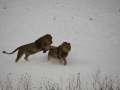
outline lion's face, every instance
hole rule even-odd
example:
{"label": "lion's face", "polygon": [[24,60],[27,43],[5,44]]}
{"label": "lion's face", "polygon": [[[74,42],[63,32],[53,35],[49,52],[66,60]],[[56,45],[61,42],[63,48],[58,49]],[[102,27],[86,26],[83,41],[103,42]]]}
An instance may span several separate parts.
{"label": "lion's face", "polygon": [[52,40],[52,36],[50,34],[46,34],[44,38],[44,43],[43,41],[44,46],[47,46],[52,44],[53,43]]}
{"label": "lion's face", "polygon": [[38,43],[36,44],[41,46],[41,44],[45,47],[46,46],[50,46],[52,43],[52,36],[49,34],[47,34],[45,35],[34,42]]}
{"label": "lion's face", "polygon": [[61,46],[62,46],[62,50],[67,53],[69,53],[70,49],[71,51],[71,47],[70,43],[64,42],[63,42]]}

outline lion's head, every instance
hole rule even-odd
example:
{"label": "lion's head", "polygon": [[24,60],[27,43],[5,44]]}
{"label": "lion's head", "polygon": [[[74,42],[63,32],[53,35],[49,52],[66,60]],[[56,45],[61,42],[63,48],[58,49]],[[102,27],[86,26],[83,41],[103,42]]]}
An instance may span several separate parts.
{"label": "lion's head", "polygon": [[36,40],[35,42],[37,45],[38,46],[45,46],[43,47],[48,46],[52,44],[52,36],[49,34],[47,34],[43,36]]}
{"label": "lion's head", "polygon": [[64,42],[63,42],[61,46],[62,50],[66,53],[69,53],[70,49],[71,51],[71,46],[70,43]]}
{"label": "lion's head", "polygon": [[52,40],[52,36],[49,34],[44,35],[46,36],[41,37],[41,42],[44,46],[51,45],[53,43]]}

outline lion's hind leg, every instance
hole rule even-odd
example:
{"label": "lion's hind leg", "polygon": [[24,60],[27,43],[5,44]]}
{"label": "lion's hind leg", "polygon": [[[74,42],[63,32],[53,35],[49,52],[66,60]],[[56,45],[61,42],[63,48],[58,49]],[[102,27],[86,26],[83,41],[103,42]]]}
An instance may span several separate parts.
{"label": "lion's hind leg", "polygon": [[16,60],[15,61],[15,62],[19,62],[17,61],[23,56],[24,52],[20,50],[19,49]]}
{"label": "lion's hind leg", "polygon": [[50,60],[51,56],[48,56],[48,62]]}
{"label": "lion's hind leg", "polygon": [[49,50],[48,57],[48,62],[52,56],[51,57],[50,52]]}
{"label": "lion's hind leg", "polygon": [[53,57],[52,52],[54,51],[50,50],[48,53],[48,59],[49,61],[51,57],[52,58]]}
{"label": "lion's hind leg", "polygon": [[30,61],[28,60],[29,54],[25,54],[24,60],[25,59],[26,61]]}

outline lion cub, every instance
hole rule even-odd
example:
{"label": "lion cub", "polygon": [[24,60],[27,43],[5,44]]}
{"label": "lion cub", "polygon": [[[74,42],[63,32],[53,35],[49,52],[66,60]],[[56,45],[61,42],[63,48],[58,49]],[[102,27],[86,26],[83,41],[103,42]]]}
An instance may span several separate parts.
{"label": "lion cub", "polygon": [[67,57],[70,50],[71,50],[71,46],[70,43],[64,42],[62,44],[57,47],[53,49],[50,49],[49,53],[48,54],[48,60],[52,57],[54,57],[62,60],[61,61],[61,62],[64,61],[64,65],[66,65],[67,61],[66,62],[66,57]]}

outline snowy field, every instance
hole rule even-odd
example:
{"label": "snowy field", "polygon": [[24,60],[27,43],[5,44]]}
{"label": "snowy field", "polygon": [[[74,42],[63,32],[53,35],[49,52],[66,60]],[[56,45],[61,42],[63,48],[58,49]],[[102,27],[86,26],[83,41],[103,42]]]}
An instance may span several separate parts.
{"label": "snowy field", "polygon": [[[81,77],[89,81],[89,77],[91,77],[93,72],[99,68],[100,68],[101,72],[101,77],[110,76],[114,79],[116,76],[120,78],[120,0],[0,0],[0,52],[1,50],[0,57],[0,81],[5,82],[7,74],[11,73],[12,80],[13,82],[17,79],[19,75],[29,73],[36,82],[40,81],[41,77],[46,77],[57,81],[58,78],[69,78],[70,75],[77,75],[77,73],[80,73]],[[40,52],[29,57],[29,62],[24,60],[24,56],[15,64],[15,59],[17,55],[17,52],[11,55],[3,54],[2,51],[12,52],[13,50],[22,45],[27,44],[33,42],[37,39],[46,34],[51,34],[53,38],[53,46],[59,46],[62,42],[66,41],[71,43],[71,50],[67,58],[67,66],[62,65],[59,60],[54,58],[49,61],[48,62],[47,55],[48,52],[44,54],[44,53]]]}

